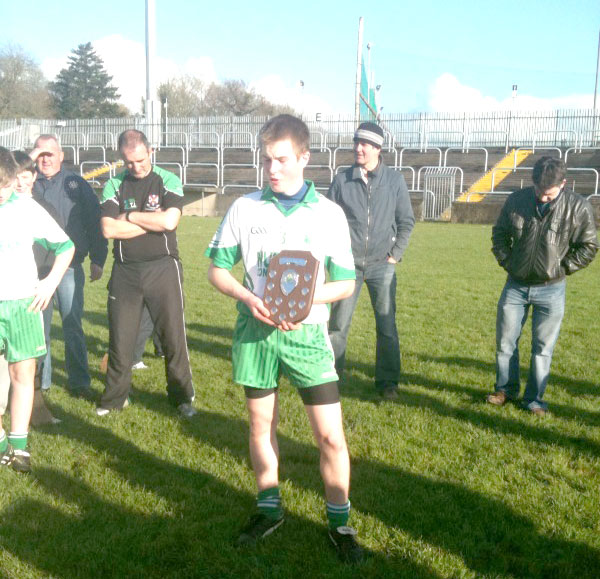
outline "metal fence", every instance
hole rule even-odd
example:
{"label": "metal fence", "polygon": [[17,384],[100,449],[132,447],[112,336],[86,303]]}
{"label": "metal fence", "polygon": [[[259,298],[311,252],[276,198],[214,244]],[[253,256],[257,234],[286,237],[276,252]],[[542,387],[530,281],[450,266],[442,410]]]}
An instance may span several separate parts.
{"label": "metal fence", "polygon": [[[600,113],[592,110],[565,110],[561,111],[508,111],[481,113],[410,113],[382,115],[381,121],[386,131],[386,147],[462,147],[491,146],[512,147],[525,146],[600,147]],[[197,146],[214,144],[214,134],[229,136],[228,146],[240,146],[247,141],[246,134],[256,135],[268,117],[261,116],[227,117],[221,116],[186,118],[175,117],[161,118],[160,126],[150,127],[142,116],[124,118],[57,120],[23,119],[19,120],[0,120],[0,145],[16,148],[31,147],[36,136],[42,133],[60,134],[63,144],[79,146],[83,134],[90,145],[108,146],[108,139],[113,139],[126,128],[137,128],[149,134],[162,135],[162,145],[185,146],[193,134]],[[353,115],[318,115],[304,118],[313,134],[313,146],[333,148],[350,144],[356,124]]]}

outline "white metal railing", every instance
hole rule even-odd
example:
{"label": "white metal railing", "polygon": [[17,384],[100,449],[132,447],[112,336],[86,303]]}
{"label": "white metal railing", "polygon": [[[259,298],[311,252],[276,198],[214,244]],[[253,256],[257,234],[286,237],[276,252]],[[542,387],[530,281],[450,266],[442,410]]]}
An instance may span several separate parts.
{"label": "white metal railing", "polygon": [[[574,130],[556,130],[552,131],[546,130],[541,130],[534,133],[532,145],[535,152],[536,145],[541,135],[553,135],[554,138],[552,140],[555,146],[557,142],[561,141],[561,146],[568,146],[571,145],[576,146],[578,142],[578,132]],[[559,135],[567,135],[572,138],[572,141],[568,142],[565,144],[565,140],[557,136]]]}
{"label": "white metal railing", "polygon": [[600,147],[600,128],[596,129],[581,131],[580,136],[579,145],[580,149],[585,146],[584,143],[590,143],[589,147]]}
{"label": "white metal railing", "polygon": [[[567,168],[567,172],[591,172],[595,177],[595,181],[594,192],[589,196],[592,197],[599,196],[598,192],[599,180],[599,171],[594,168]],[[573,184],[572,186],[574,192],[575,190],[575,180],[573,180]]]}
{"label": "white metal railing", "polygon": [[589,151],[590,152],[600,152],[600,146],[596,147],[572,147],[566,150],[564,156],[564,161],[566,165],[568,158],[568,157],[571,152],[578,154]]}
{"label": "white metal railing", "polygon": [[436,147],[427,148],[415,147],[403,147],[399,152],[399,156],[397,161],[397,165],[403,165],[403,155],[405,151],[412,151],[417,152],[421,154],[425,154],[431,151],[435,151],[439,154],[438,166],[442,167],[442,152],[440,148]]}
{"label": "white metal railing", "polygon": [[492,171],[491,192],[494,192],[495,184],[495,176],[498,171],[510,171],[514,172],[519,171],[532,171],[533,167],[522,167],[511,166],[507,167],[495,167]]}
{"label": "white metal railing", "polygon": [[161,148],[170,147],[181,147],[185,151],[189,150],[189,136],[187,132],[181,131],[162,131],[160,141],[156,148],[160,150]]}
{"label": "white metal railing", "polygon": [[[464,132],[460,131],[430,131],[432,132],[425,132],[424,145],[425,150],[427,150],[430,144],[441,146],[447,146],[448,143],[452,143],[459,142],[461,149],[465,147],[466,140],[466,136]],[[438,136],[448,137],[452,135],[457,135],[460,137],[457,140],[451,139],[446,140],[441,142],[440,144]]]}
{"label": "white metal railing", "polygon": [[176,151],[181,154],[181,166],[185,166],[187,163],[187,149],[182,146],[174,145],[169,146],[161,146],[154,149],[152,153],[153,163],[161,164],[161,161],[157,160],[160,152],[163,151],[165,152]]}
{"label": "white metal railing", "polygon": [[484,151],[484,159],[485,157],[484,166],[484,173],[487,173],[488,167],[488,160],[489,156],[488,151],[485,147],[474,147],[468,148],[460,147],[449,147],[444,151],[443,166],[447,166],[447,157],[449,152],[459,152],[464,154],[468,154],[472,151]]}
{"label": "white metal railing", "polygon": [[428,166],[422,166],[417,173],[417,190],[420,190],[420,185],[421,175],[424,171],[426,177],[432,177],[449,179],[451,178],[455,180],[456,173],[460,173],[461,177],[460,182],[459,191],[462,191],[464,180],[464,171],[459,167],[450,167]]}
{"label": "white metal railing", "polygon": [[[105,161],[83,161],[80,165],[80,175],[83,177],[87,171],[86,172],[85,167],[90,166],[96,166],[110,169],[108,170],[108,179],[112,178],[115,174],[115,170],[112,164]],[[99,182],[94,179],[95,184]]]}
{"label": "white metal railing", "polygon": [[393,169],[401,172],[406,169],[411,171],[412,177],[411,184],[409,188],[411,190],[415,190],[415,186],[416,172],[414,168],[410,166],[394,166]]}
{"label": "white metal railing", "polygon": [[[517,168],[517,160],[519,151],[530,151],[535,155],[536,150],[529,147],[519,147],[514,150],[513,161],[513,170]],[[550,147],[542,146],[537,148],[538,153],[540,151],[549,151],[558,152],[558,159],[562,158],[562,152],[560,148],[556,147]]]}
{"label": "white metal railing", "polygon": [[326,147],[325,140],[325,134],[321,131],[310,131],[310,148],[317,149],[321,151]]}
{"label": "white metal railing", "polygon": [[[393,144],[394,148],[411,147],[417,147],[422,148],[424,143],[423,132],[421,131],[401,131],[401,132],[393,134]],[[406,136],[410,137],[407,139],[404,137]],[[412,138],[416,135],[416,139]]]}
{"label": "white metal railing", "polygon": [[23,127],[18,126],[16,127],[10,127],[1,131],[0,132],[0,145],[11,150],[24,149],[24,134]]}
{"label": "white metal railing", "polygon": [[86,137],[86,148],[90,146],[100,145],[111,149],[116,150],[117,146],[116,138],[113,132],[107,131],[96,131],[87,133]]}
{"label": "white metal railing", "polygon": [[[505,154],[508,154],[509,142],[509,135],[508,131],[471,131],[467,134],[466,145],[467,153],[473,144],[480,146],[494,146],[495,143],[502,142],[505,150]],[[500,135],[502,136],[501,140],[494,138]],[[478,137],[485,137],[482,139]]]}
{"label": "white metal railing", "polygon": [[[400,140],[396,136],[402,133],[422,134],[440,132],[464,132],[470,134],[483,133],[487,135],[481,145],[491,147],[508,145],[514,147],[530,144],[537,133],[536,145],[540,144],[541,133],[545,133],[544,144],[565,147],[564,138],[568,134],[567,140],[572,140],[572,135],[576,133],[582,146],[593,144],[586,139],[598,133],[600,128],[600,112],[589,109],[578,110],[526,111],[509,110],[492,112],[406,113],[381,115],[381,122],[387,131],[393,135],[396,143]],[[24,136],[29,140],[23,145],[29,147],[36,128],[43,133],[51,132],[58,126],[68,131],[96,132],[109,131],[117,135],[125,129],[134,128],[155,131],[142,117],[124,117],[122,118],[57,120],[53,119],[22,119],[21,124],[25,126]],[[188,133],[199,131],[215,131],[220,134],[230,131],[248,131],[255,135],[269,118],[265,116],[242,117],[213,115],[209,117],[170,117],[161,119],[167,130]],[[345,144],[337,141],[339,134],[353,135],[357,125],[354,115],[334,113],[305,119],[311,132],[321,132],[331,148]],[[422,139],[416,143],[412,141],[399,144],[403,146],[422,145]],[[456,146],[451,142],[444,142],[443,146]],[[0,130],[8,128],[3,121]],[[157,133],[163,131],[157,124]],[[16,124],[16,120],[6,120]],[[475,143],[473,136],[470,142]]]}

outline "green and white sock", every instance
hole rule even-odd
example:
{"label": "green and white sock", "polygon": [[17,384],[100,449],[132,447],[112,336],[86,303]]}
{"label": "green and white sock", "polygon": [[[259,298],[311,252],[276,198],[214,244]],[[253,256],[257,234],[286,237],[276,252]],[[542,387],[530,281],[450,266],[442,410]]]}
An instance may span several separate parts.
{"label": "green and white sock", "polygon": [[8,442],[14,449],[19,450],[26,450],[27,446],[28,433],[22,433],[10,432],[8,438]]}
{"label": "green and white sock", "polygon": [[337,504],[329,502],[326,503],[327,518],[331,529],[335,529],[341,526],[346,526],[349,518],[351,504],[348,500],[345,504]]}
{"label": "green and white sock", "polygon": [[0,429],[0,453],[3,454],[7,451],[8,445],[8,441],[6,436],[6,432],[3,428],[1,431]]}
{"label": "green and white sock", "polygon": [[279,519],[283,516],[283,512],[280,494],[279,487],[273,487],[259,492],[257,496],[257,507],[259,512],[275,520]]}

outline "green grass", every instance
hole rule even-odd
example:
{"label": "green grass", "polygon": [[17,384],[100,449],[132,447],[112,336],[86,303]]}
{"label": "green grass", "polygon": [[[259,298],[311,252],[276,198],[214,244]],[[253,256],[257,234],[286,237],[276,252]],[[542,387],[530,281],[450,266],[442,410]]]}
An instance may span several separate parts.
{"label": "green grass", "polygon": [[[600,324],[597,307],[600,266],[597,262],[568,281],[566,314],[546,395],[552,414],[543,420],[512,406],[497,408],[483,403],[494,382],[495,306],[505,278],[490,252],[490,226],[418,224],[399,272],[398,318],[403,354],[403,379],[399,401],[380,404],[373,390],[375,327],[366,291],[361,297],[349,340],[348,377],[342,400],[352,464],[352,524],[359,530],[361,542],[372,554],[359,570],[341,567],[326,542],[324,507],[317,453],[300,399],[287,382],[282,386],[280,434],[282,491],[288,516],[285,526],[255,551],[236,551],[231,541],[254,504],[254,481],[247,454],[247,420],[242,390],[231,382],[230,343],[235,314],[234,303],[208,286],[203,250],[219,222],[215,219],[183,218],[179,231],[185,274],[188,338],[197,396],[198,417],[189,423],[178,419],[166,400],[163,362],[148,353],[145,360],[151,369],[134,373],[132,407],[100,419],[90,403],[68,397],[58,326],[53,327],[54,384],[48,402],[63,424],[34,431],[30,439],[35,465],[32,477],[0,470],[0,575],[4,577],[424,577],[588,578],[600,575],[598,488],[600,484],[600,408],[597,395],[600,361],[596,351]],[[106,278],[87,287],[85,323],[94,388],[99,394],[104,385],[97,369],[107,344]],[[525,378],[530,336],[528,329],[522,340],[522,371]]]}

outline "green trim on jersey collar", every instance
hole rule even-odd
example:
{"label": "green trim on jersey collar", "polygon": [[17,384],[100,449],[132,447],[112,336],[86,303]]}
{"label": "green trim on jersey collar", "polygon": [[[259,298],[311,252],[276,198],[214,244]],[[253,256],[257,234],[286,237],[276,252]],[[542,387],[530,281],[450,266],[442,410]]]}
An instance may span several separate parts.
{"label": "green trim on jersey collar", "polygon": [[8,205],[10,203],[17,201],[19,198],[17,194],[13,191],[11,194],[11,196],[2,204],[0,206],[1,207]]}
{"label": "green trim on jersey collar", "polygon": [[305,184],[307,185],[308,189],[302,201],[299,202],[288,210],[283,207],[275,196],[270,186],[267,186],[262,190],[261,201],[270,201],[280,210],[283,215],[288,216],[292,213],[299,207],[303,205],[307,205],[318,201],[318,195],[313,182],[309,180],[304,180]]}

